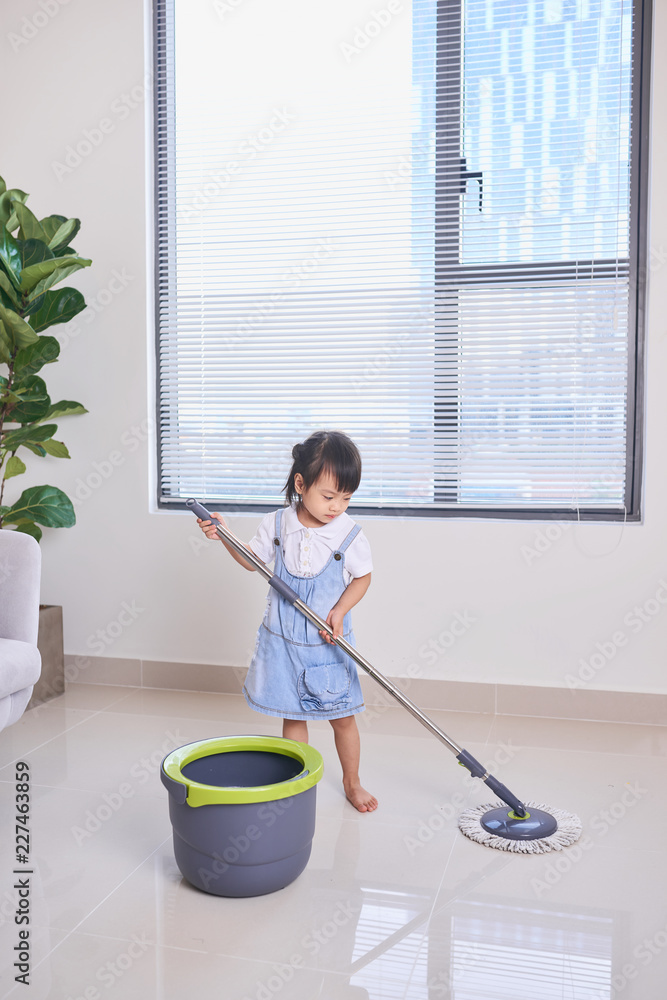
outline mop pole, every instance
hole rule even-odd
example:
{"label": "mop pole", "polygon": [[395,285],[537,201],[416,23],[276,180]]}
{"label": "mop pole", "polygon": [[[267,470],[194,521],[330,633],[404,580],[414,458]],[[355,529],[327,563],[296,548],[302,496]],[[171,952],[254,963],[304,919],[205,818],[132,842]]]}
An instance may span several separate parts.
{"label": "mop pole", "polygon": [[224,540],[258,572],[265,578],[272,588],[304,615],[312,624],[325,633],[354,661],[453,753],[459,762],[475,777],[479,778],[503,801],[510,806],[517,818],[526,817],[527,811],[523,803],[518,799],[479,762],[467,751],[456,744],[398,688],[341,636],[334,636],[329,624],[300,599],[296,592],[278,577],[227,528],[211,516],[210,512],[194,499],[188,499],[185,505],[200,519],[214,524],[219,537]]}

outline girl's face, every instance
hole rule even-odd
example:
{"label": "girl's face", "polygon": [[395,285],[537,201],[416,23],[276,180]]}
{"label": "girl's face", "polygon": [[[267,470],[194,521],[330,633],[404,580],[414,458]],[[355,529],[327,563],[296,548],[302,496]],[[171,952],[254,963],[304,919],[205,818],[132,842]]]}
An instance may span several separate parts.
{"label": "girl's face", "polygon": [[301,502],[296,509],[300,522],[308,527],[317,527],[329,523],[346,510],[353,494],[340,492],[334,479],[330,473],[324,472],[317,481],[308,488],[304,488],[304,483],[302,475],[297,473],[295,477],[295,487],[301,498]]}

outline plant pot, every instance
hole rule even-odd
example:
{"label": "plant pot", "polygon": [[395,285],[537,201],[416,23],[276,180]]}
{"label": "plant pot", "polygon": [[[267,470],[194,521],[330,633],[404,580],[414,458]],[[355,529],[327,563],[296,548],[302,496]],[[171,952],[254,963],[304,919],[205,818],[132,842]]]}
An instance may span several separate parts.
{"label": "plant pot", "polygon": [[34,688],[28,709],[32,708],[64,693],[65,687],[62,606],[40,605],[39,612],[39,624],[37,645],[42,659],[41,675]]}

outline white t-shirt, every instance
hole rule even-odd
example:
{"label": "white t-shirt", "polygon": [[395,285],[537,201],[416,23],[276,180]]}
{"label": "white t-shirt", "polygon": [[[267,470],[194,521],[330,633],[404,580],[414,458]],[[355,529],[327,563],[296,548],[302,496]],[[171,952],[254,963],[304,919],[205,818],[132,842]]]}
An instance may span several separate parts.
{"label": "white t-shirt", "polygon": [[[285,507],[282,516],[282,532],[284,541],[283,556],[286,568],[291,574],[303,577],[312,576],[320,572],[331,555],[344,540],[355,525],[354,520],[345,512],[326,524],[316,528],[308,528],[301,524],[293,507]],[[372,563],[370,547],[363,531],[359,531],[345,553],[344,580],[346,587],[352,579],[364,576],[372,571]],[[264,562],[270,565],[275,559],[275,512],[271,512],[264,517],[248,546]]]}

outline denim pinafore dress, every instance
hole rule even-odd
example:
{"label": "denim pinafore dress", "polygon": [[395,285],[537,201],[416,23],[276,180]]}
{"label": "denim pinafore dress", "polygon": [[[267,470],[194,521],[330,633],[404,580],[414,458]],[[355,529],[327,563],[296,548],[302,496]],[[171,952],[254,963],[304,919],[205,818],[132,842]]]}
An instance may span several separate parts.
{"label": "denim pinafore dress", "polygon": [[[247,702],[253,709],[268,715],[289,719],[337,719],[361,712],[365,708],[356,667],[342,649],[323,640],[316,627],[276,591],[271,588],[264,619],[258,631],[256,646],[243,690]],[[312,576],[302,577],[291,574],[284,565],[281,523],[283,510],[276,511],[274,543],[275,549],[274,573],[287,583],[305,603],[325,619],[345,589],[344,574],[345,552],[361,528],[356,524],[337,550],[333,552],[320,572]],[[351,627],[351,616],[348,611],[343,620],[343,637],[354,646],[354,637]]]}

